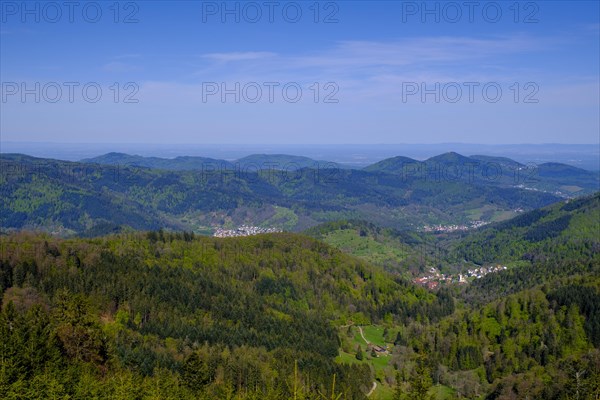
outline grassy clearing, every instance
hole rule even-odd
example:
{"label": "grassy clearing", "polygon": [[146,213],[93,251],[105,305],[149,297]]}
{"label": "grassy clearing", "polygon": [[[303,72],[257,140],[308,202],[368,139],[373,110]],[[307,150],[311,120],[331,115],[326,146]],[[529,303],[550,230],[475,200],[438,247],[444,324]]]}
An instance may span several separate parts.
{"label": "grassy clearing", "polygon": [[566,186],[561,186],[559,189],[567,191],[574,193],[578,192],[584,189],[584,188],[578,186],[572,185],[564,185]]}
{"label": "grassy clearing", "polygon": [[297,225],[298,221],[298,217],[293,210],[284,207],[274,206],[275,214],[270,218],[262,223],[261,224],[262,227],[280,227],[288,231],[292,230]]}
{"label": "grassy clearing", "polygon": [[447,386],[446,386],[439,384],[434,386],[430,389],[428,393],[433,399],[438,400],[442,400],[453,399],[455,394],[455,390]]}
{"label": "grassy clearing", "polygon": [[[367,345],[361,335],[357,326],[350,327],[350,334],[348,337],[347,328],[341,328],[340,336],[344,336],[346,340],[350,340],[350,348],[355,349],[360,346],[363,353],[363,360],[356,360],[356,351],[350,352],[340,351],[336,361],[340,363],[354,364],[365,363],[371,366],[377,381],[378,385],[370,399],[387,400],[392,399],[393,389],[386,384],[385,377],[394,375],[394,371],[390,363],[391,355],[384,356],[372,357],[370,352],[367,349]],[[364,337],[371,343],[386,347],[386,344],[383,335],[384,327],[376,326],[362,326]]]}
{"label": "grassy clearing", "polygon": [[516,215],[513,211],[496,211],[493,215],[491,219],[492,222],[498,222],[510,219]]}
{"label": "grassy clearing", "polygon": [[369,399],[378,400],[391,400],[393,399],[394,389],[386,385],[381,385],[378,381],[378,386]]}
{"label": "grassy clearing", "polygon": [[[361,335],[357,326],[352,326],[348,337],[347,327],[341,328],[340,335],[351,341],[350,346],[353,350],[360,346],[363,353],[363,360],[357,360],[355,351],[350,352],[340,351],[336,361],[340,363],[353,364],[357,364],[366,363],[372,367],[377,384],[377,388],[369,399],[378,400],[393,400],[394,388],[386,383],[385,376],[395,376],[395,371],[393,367],[390,363],[391,359],[391,355],[385,356],[373,357],[367,350],[367,345]],[[363,333],[365,337],[370,343],[385,346],[392,343],[386,343],[383,334],[385,328],[375,325],[362,326]],[[448,400],[454,398],[455,392],[449,387],[442,385],[435,385],[430,389],[429,394],[432,400]]]}
{"label": "grassy clearing", "polygon": [[384,332],[384,328],[379,326],[372,325],[368,326],[362,326],[363,333],[366,339],[371,343],[381,346],[386,346],[386,342],[385,342],[383,334]]}
{"label": "grassy clearing", "polygon": [[324,241],[333,246],[340,249],[346,253],[369,261],[381,265],[388,263],[397,263],[406,258],[407,254],[401,243],[396,243],[390,240],[377,241],[372,236],[360,236],[356,230],[352,229],[347,229],[331,232],[325,236]]}

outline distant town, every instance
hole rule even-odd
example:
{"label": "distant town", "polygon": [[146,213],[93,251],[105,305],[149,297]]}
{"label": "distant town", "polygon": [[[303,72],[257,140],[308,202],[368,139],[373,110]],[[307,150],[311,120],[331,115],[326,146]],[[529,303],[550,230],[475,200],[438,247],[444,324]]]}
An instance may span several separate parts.
{"label": "distant town", "polygon": [[250,236],[259,234],[270,233],[275,233],[282,232],[281,229],[269,227],[270,228],[259,227],[253,226],[243,225],[235,229],[227,229],[217,228],[212,236],[217,237],[233,237]]}
{"label": "distant town", "polygon": [[416,278],[412,282],[425,286],[429,289],[436,289],[443,283],[453,283],[466,284],[470,280],[479,279],[490,273],[506,270],[508,267],[501,265],[482,267],[468,270],[466,274],[451,275],[442,274],[436,269],[432,267],[429,272],[429,275]]}
{"label": "distant town", "polygon": [[465,231],[478,228],[483,226],[489,224],[489,222],[478,220],[477,221],[473,221],[467,225],[425,225],[422,229],[422,231],[427,232],[446,232]]}
{"label": "distant town", "polygon": [[571,193],[566,193],[559,190],[551,191],[544,190],[536,188],[530,187],[528,187],[522,184],[520,184],[515,186],[515,187],[526,190],[553,194],[557,196],[559,196],[566,199],[571,199],[576,197]]}

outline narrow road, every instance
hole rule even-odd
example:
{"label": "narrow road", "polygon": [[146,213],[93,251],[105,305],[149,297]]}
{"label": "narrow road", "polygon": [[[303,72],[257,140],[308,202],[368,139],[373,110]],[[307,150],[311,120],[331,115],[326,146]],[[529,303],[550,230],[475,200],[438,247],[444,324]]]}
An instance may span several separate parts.
{"label": "narrow road", "polygon": [[366,343],[368,346],[370,343],[365,337],[363,333],[362,327],[360,326],[358,326],[359,331],[363,339]]}
{"label": "narrow road", "polygon": [[375,381],[374,380],[373,385],[371,389],[366,395],[368,397],[370,397],[377,387],[377,382]]}
{"label": "narrow road", "polygon": [[[368,397],[370,397],[377,387],[377,382],[375,381],[374,380],[372,388],[370,390],[366,395]],[[371,344],[370,343],[365,337],[361,326],[358,326],[359,331],[361,336],[367,345]]]}

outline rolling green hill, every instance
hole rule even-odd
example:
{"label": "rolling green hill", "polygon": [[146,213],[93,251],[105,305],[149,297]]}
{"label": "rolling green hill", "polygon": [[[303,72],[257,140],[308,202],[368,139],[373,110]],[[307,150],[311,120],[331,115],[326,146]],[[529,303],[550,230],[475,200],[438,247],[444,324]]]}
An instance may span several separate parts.
{"label": "rolling green hill", "polygon": [[[379,227],[369,221],[353,220],[329,222],[307,230],[312,237],[288,233],[267,234],[238,238],[211,238],[187,232],[126,232],[103,237],[60,239],[43,233],[17,232],[0,236],[0,398],[33,397],[40,393],[57,398],[70,398],[287,399],[321,400],[335,398],[364,400],[371,389],[373,398],[391,400],[401,392],[406,400],[426,391],[435,400],[463,397],[478,399],[534,398],[567,400],[577,395],[585,399],[600,395],[600,252],[598,231],[600,194],[558,203],[467,233],[434,236]],[[490,274],[467,285],[448,286],[433,292],[412,284],[396,272],[383,271],[397,260],[409,269],[419,248],[437,239],[450,247],[441,263],[513,262],[511,269]],[[137,179],[164,178],[165,171],[142,170]],[[61,177],[60,172],[49,170],[50,176]]]}
{"label": "rolling green hill", "polygon": [[456,164],[460,165],[472,162],[473,160],[470,158],[462,155],[455,152],[449,152],[442,154],[438,155],[425,160],[424,164]]}
{"label": "rolling green hill", "polygon": [[454,250],[456,256],[477,264],[496,262],[507,262],[534,257],[537,252],[552,253],[562,252],[561,245],[572,243],[593,246],[600,243],[600,194],[593,195],[566,202],[560,202],[544,208],[525,213],[507,221],[482,228],[479,232],[468,236],[459,243]]}
{"label": "rolling green hill", "polygon": [[533,288],[541,283],[574,275],[587,275],[600,272],[600,193],[565,202],[559,202],[547,207],[524,213],[504,222],[489,225],[470,232],[427,234],[379,227],[366,221],[346,220],[326,223],[307,230],[306,233],[350,254],[394,272],[398,272],[408,277],[425,276],[431,267],[450,274],[466,273],[469,268],[508,266],[508,270],[497,272],[475,280],[465,288],[465,299],[469,302],[482,302],[525,289]]}
{"label": "rolling green hill", "polygon": [[170,159],[155,157],[147,157],[122,153],[117,153],[113,152],[100,156],[81,160],[82,163],[87,163],[118,166],[130,166],[143,167],[155,169],[170,170],[178,171],[185,170],[202,170],[210,168],[233,168],[233,164],[227,161],[203,157],[185,156],[181,156]]}
{"label": "rolling green hill", "polygon": [[504,167],[511,168],[515,168],[524,167],[525,165],[509,158],[505,157],[490,156],[482,155],[473,155],[468,157],[471,159],[486,163],[496,163]]}
{"label": "rolling green hill", "polygon": [[569,191],[573,193],[581,192],[585,194],[586,190],[593,188],[594,192],[600,190],[600,184],[598,178],[598,173],[589,171],[568,165],[557,163],[545,163],[538,166],[538,173],[540,180],[539,188],[544,189],[550,189],[558,187],[558,190]]}
{"label": "rolling green hill", "polygon": [[319,160],[315,160],[308,157],[282,154],[255,154],[238,159],[233,163],[238,164],[243,168],[252,167],[256,169],[270,169],[295,171],[304,168],[310,168],[315,169],[320,168],[324,168],[328,169],[333,168],[343,168],[343,166],[339,164],[327,161]]}
{"label": "rolling green hill", "polygon": [[[422,356],[420,371],[432,377],[430,382],[449,387],[467,398],[480,399],[567,399],[576,398],[595,399],[600,393],[600,355],[598,338],[600,333],[600,281],[597,275],[589,278],[548,284],[543,288],[523,290],[510,295],[505,295],[487,304],[455,313],[439,322],[424,329],[418,324],[413,324],[400,331],[397,341],[400,354],[409,354],[411,349]],[[400,369],[401,385],[406,389],[415,384],[410,371],[419,368],[419,358],[416,362],[403,355],[396,359]]]}
{"label": "rolling green hill", "polygon": [[487,227],[458,241],[450,252],[452,261],[461,259],[469,263],[484,264],[513,264],[513,268],[478,279],[466,288],[464,298],[471,303],[482,303],[550,282],[575,276],[592,277],[600,275],[600,193],[595,195],[557,204],[527,213],[508,221]]}
{"label": "rolling green hill", "polygon": [[[171,234],[160,232],[125,234],[95,239],[56,240],[46,235],[23,233],[0,237],[0,289],[3,311],[0,315],[1,346],[0,397],[5,398],[16,393],[32,393],[50,385],[55,396],[90,397],[92,392],[155,393],[170,387],[182,398],[221,398],[228,390],[241,398],[290,399],[295,384],[307,399],[321,392],[330,397],[332,392],[343,393],[350,399],[363,399],[372,379],[370,369],[335,363],[339,345],[336,326],[352,321],[365,324],[384,320],[406,323],[412,320],[436,320],[452,311],[431,294],[311,238],[290,234],[275,234],[225,239],[196,237],[192,234]],[[337,378],[334,388],[330,387],[334,374]]]}
{"label": "rolling green hill", "polygon": [[408,231],[399,231],[389,228],[382,228],[366,221],[354,220],[342,220],[321,224],[305,231],[304,233],[323,241],[347,254],[360,258],[372,264],[380,266],[389,271],[403,274],[410,277],[423,273],[427,263],[432,260],[428,251],[433,248],[433,239],[424,234]]}
{"label": "rolling green hill", "polygon": [[371,165],[364,168],[365,171],[387,173],[401,176],[405,179],[417,177],[423,180],[436,181],[463,181],[471,183],[498,185],[511,185],[533,190],[555,193],[565,196],[588,194],[598,191],[600,187],[600,177],[598,173],[559,163],[545,163],[538,165],[531,164],[525,165],[505,157],[497,157],[478,155],[467,157],[451,151],[422,161],[418,161],[403,157],[390,158]]}
{"label": "rolling green hill", "polygon": [[179,171],[186,170],[222,170],[251,169],[255,171],[261,169],[288,170],[293,171],[304,168],[343,168],[340,164],[327,161],[315,160],[308,157],[282,154],[254,154],[235,160],[225,160],[193,156],[181,156],[173,158],[147,157],[114,152],[92,158],[82,159],[81,163],[92,163],[106,165],[135,166],[156,169]]}
{"label": "rolling green hill", "polygon": [[333,168],[317,169],[306,168],[295,171],[207,169],[199,171],[172,171],[131,166],[77,163],[18,155],[3,154],[0,158],[1,165],[0,186],[2,193],[0,224],[4,229],[42,229],[60,234],[107,233],[126,226],[138,229],[182,229],[206,232],[215,226],[262,225],[271,221],[283,229],[300,230],[328,221],[342,219],[366,219],[378,225],[396,228],[407,228],[430,224],[468,222],[478,213],[497,214],[511,214],[517,209],[532,209],[549,204],[559,199],[557,195],[515,187],[507,184],[458,180],[433,180],[415,176],[407,178],[394,174]]}
{"label": "rolling green hill", "polygon": [[403,170],[403,168],[413,165],[419,165],[422,163],[411,158],[400,156],[396,156],[398,157],[389,158],[363,168],[365,171],[376,172],[398,173],[398,172]]}

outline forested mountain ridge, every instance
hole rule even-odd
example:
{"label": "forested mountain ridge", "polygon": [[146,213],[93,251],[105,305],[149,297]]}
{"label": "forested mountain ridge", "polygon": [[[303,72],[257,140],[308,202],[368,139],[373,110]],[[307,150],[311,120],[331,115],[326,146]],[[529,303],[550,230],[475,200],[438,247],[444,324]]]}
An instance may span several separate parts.
{"label": "forested mountain ridge", "polygon": [[386,173],[409,177],[419,176],[424,179],[442,179],[454,181],[461,181],[476,182],[481,184],[506,185],[519,185],[530,189],[554,192],[566,194],[589,194],[600,190],[600,178],[599,173],[560,163],[542,163],[538,165],[531,163],[525,165],[505,157],[495,157],[480,155],[476,155],[468,157],[454,152],[450,152],[435,156],[423,161],[419,161],[404,157],[396,157],[383,160],[364,168],[365,171]]}
{"label": "forested mountain ridge", "polygon": [[379,265],[385,269],[409,277],[417,275],[426,269],[426,265],[431,263],[433,259],[427,252],[427,248],[435,248],[434,242],[430,236],[424,233],[405,230],[401,231],[390,228],[381,227],[364,220],[341,220],[322,223],[303,232],[341,250],[346,253],[362,259],[375,265]]}
{"label": "forested mountain ridge", "polygon": [[413,176],[333,168],[308,168],[286,171],[215,168],[197,171],[170,171],[131,166],[76,163],[3,153],[1,158],[0,188],[3,194],[0,217],[0,225],[5,229],[41,229],[62,234],[100,234],[127,227],[138,229],[155,229],[162,227],[177,230],[209,231],[215,226],[234,226],[244,224],[274,226],[287,230],[301,230],[325,221],[351,218],[368,220],[379,225],[406,229],[424,224],[458,222],[481,218],[492,220],[506,218],[519,209],[533,209],[559,200],[559,195],[538,191],[526,190],[513,183],[447,178],[442,174],[436,177]]}
{"label": "forested mountain ridge", "polygon": [[202,170],[225,169],[234,170],[238,168],[257,170],[263,169],[286,170],[292,171],[303,168],[342,168],[340,164],[314,159],[307,157],[282,154],[254,154],[234,160],[215,159],[207,157],[191,156],[180,156],[172,158],[148,157],[115,152],[80,160],[81,163],[94,164],[146,167],[147,168],[178,171],[185,170]]}
{"label": "forested mountain ridge", "polygon": [[[294,384],[310,399],[320,392],[330,398],[333,391],[344,394],[348,399],[362,399],[371,382],[371,371],[367,368],[332,363],[340,345],[334,326],[349,322],[367,324],[384,320],[406,323],[412,320],[435,320],[453,312],[453,303],[378,270],[311,238],[289,234],[276,234],[224,239],[197,237],[192,234],[171,234],[160,232],[136,233],[89,239],[58,240],[45,235],[22,233],[0,237],[0,288],[3,294],[0,321],[3,366],[0,378],[0,392],[3,397],[19,392],[35,393],[50,384],[57,396],[71,395],[78,398],[91,391],[122,391],[130,396],[136,391],[165,390],[161,385],[173,386],[182,397],[219,398],[228,392],[243,398],[281,399],[291,397]],[[335,389],[329,386],[335,374],[337,378]],[[117,377],[124,373],[126,382]],[[300,369],[294,374],[295,362]]]}
{"label": "forested mountain ridge", "polygon": [[507,270],[488,275],[475,281],[465,289],[464,297],[468,302],[484,303],[522,290],[534,288],[547,283],[572,277],[587,277],[592,278],[600,276],[600,193],[591,196],[560,203],[524,214],[511,220],[484,228],[458,241],[450,253],[449,262],[456,262],[462,260],[469,263],[514,265]]}
{"label": "forested mountain ridge", "polygon": [[[457,287],[459,302],[463,304],[455,313],[433,324],[425,325],[413,322],[400,329],[396,341],[400,349],[397,363],[401,366],[411,362],[411,351],[424,357],[425,370],[431,375],[433,382],[452,387],[467,398],[483,398],[487,400],[600,398],[600,192],[590,196],[562,202],[523,214],[510,220],[481,228],[475,232],[453,236],[454,248],[440,254],[440,261],[450,263],[462,262],[488,264],[509,263],[510,269],[488,274],[468,284]],[[410,387],[406,378],[402,378],[404,389]]]}
{"label": "forested mountain ridge", "polygon": [[[425,326],[414,323],[400,331],[396,343],[404,350],[403,354],[413,351],[425,358],[426,370],[433,378],[433,382],[453,387],[466,398],[491,400],[524,399],[596,399],[600,394],[600,353],[598,349],[600,334],[600,282],[597,276],[557,281],[542,288],[525,290],[506,296],[477,308],[462,310],[433,325]],[[397,360],[401,366],[411,358],[404,356]]]}
{"label": "forested mountain ridge", "polygon": [[320,160],[316,160],[308,157],[282,154],[254,154],[236,160],[232,163],[238,165],[242,168],[251,167],[257,169],[265,169],[286,170],[293,171],[304,168],[320,168],[324,169],[333,168],[347,168],[340,164],[328,161]]}
{"label": "forested mountain ridge", "polygon": [[549,206],[520,214],[509,220],[484,226],[474,230],[449,233],[431,233],[408,231],[399,231],[389,228],[384,228],[363,220],[343,220],[324,223],[305,231],[309,235],[324,241],[348,254],[356,256],[388,270],[401,273],[408,277],[426,276],[432,267],[447,274],[466,274],[468,270],[501,266],[508,266],[508,270],[475,280],[468,290],[482,289],[478,295],[490,296],[532,287],[547,279],[567,276],[576,273],[590,273],[598,270],[600,250],[600,193],[593,195],[555,203]]}
{"label": "forested mountain ridge", "polygon": [[[594,398],[600,394],[600,253],[594,233],[599,194],[542,208],[453,239],[458,240],[457,253],[448,253],[449,259],[484,237],[498,250],[495,260],[502,258],[505,241],[494,242],[491,232],[538,246],[524,253],[535,257],[509,258],[525,264],[477,280],[466,287],[446,288],[432,292],[315,239],[302,235],[283,233],[224,239],[163,231],[133,232],[88,239],[59,239],[46,234],[21,232],[0,236],[1,337],[0,397],[49,393],[56,397],[99,398],[296,399],[363,399],[376,379],[379,397],[395,391],[402,400],[428,393],[438,400],[464,397],[485,400]],[[394,242],[418,246],[432,239],[425,234],[384,229],[366,221],[338,221],[316,227],[306,232],[325,240],[333,232],[352,232],[390,248]],[[351,326],[381,326],[389,354],[381,357],[372,350],[367,355],[357,352]],[[558,232],[540,229],[567,217],[569,224]]]}
{"label": "forested mountain ridge", "polygon": [[210,165],[214,167],[227,168],[233,168],[233,163],[224,160],[205,157],[189,156],[179,156],[171,159],[156,157],[148,157],[112,152],[96,157],[84,159],[79,162],[89,164],[95,164],[144,167],[153,169],[172,170],[176,171],[187,170],[200,170]]}
{"label": "forested mountain ridge", "polygon": [[484,227],[462,239],[455,247],[454,252],[455,256],[477,264],[496,262],[508,262],[523,259],[533,259],[536,253],[545,252],[547,259],[550,254],[567,256],[569,250],[563,246],[589,244],[590,250],[598,253],[600,242],[600,192],[593,195],[555,204],[539,209],[524,213],[509,220]]}

